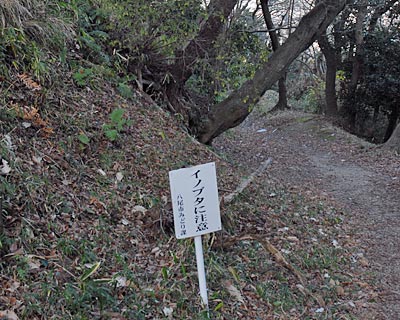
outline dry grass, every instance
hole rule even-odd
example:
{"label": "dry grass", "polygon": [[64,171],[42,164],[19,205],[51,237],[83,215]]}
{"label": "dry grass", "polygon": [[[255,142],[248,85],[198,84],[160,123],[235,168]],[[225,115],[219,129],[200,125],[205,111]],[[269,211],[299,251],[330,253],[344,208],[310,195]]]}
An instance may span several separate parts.
{"label": "dry grass", "polygon": [[33,5],[33,1],[29,0],[4,0],[0,2],[0,20],[2,29],[12,26],[13,27],[22,28],[25,21],[32,19],[33,15],[32,11]]}
{"label": "dry grass", "polygon": [[45,44],[45,43],[52,42],[52,40],[59,38],[60,34],[64,38],[66,42],[70,42],[76,35],[72,24],[62,20],[62,19],[55,17],[46,17],[46,19],[40,20],[41,19],[27,21],[24,24],[24,30],[29,37],[37,42]]}
{"label": "dry grass", "polygon": [[0,29],[11,27],[22,29],[26,33],[30,39],[34,40],[40,43],[45,43],[58,35],[63,35],[67,41],[71,40],[75,35],[74,29],[72,24],[65,21],[63,19],[46,14],[46,4],[38,2],[34,0],[4,0],[0,2]]}

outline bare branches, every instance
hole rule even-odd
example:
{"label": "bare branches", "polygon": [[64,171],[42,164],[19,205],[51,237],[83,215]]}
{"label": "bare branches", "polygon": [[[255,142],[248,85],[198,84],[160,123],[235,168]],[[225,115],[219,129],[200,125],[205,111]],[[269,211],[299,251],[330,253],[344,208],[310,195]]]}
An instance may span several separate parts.
{"label": "bare branches", "polygon": [[382,16],[382,15],[390,9],[397,1],[398,0],[387,0],[385,3],[377,7],[373,13],[370,20],[368,30],[370,32],[374,31],[374,30],[376,27],[378,21]]}
{"label": "bare branches", "polygon": [[250,33],[267,33],[274,32],[280,30],[284,30],[291,29],[291,27],[275,27],[271,29],[254,30],[241,30],[241,32]]}

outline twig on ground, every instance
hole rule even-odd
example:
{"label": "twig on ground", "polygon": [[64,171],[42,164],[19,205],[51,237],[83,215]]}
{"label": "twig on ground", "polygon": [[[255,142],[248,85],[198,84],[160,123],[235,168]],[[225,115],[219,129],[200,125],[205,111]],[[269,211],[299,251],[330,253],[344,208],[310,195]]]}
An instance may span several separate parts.
{"label": "twig on ground", "polygon": [[256,241],[260,243],[266,251],[270,253],[275,259],[277,263],[283,266],[294,274],[298,279],[300,284],[295,287],[304,295],[312,297],[321,307],[325,307],[325,303],[322,297],[318,295],[313,293],[306,288],[306,282],[303,275],[292,265],[288,262],[276,247],[270,243],[270,242],[266,237],[257,235],[246,235],[239,237],[233,237],[227,241],[224,241],[223,247],[229,247],[234,243],[239,241],[250,240]]}
{"label": "twig on ground", "polygon": [[288,263],[284,257],[277,248],[271,244],[269,240],[264,237],[256,235],[246,235],[237,239],[237,241],[250,240],[254,240],[260,243],[264,248],[267,251],[274,256],[275,260],[293,273],[299,280],[302,285],[304,285],[305,281],[303,275],[295,268],[289,263]]}

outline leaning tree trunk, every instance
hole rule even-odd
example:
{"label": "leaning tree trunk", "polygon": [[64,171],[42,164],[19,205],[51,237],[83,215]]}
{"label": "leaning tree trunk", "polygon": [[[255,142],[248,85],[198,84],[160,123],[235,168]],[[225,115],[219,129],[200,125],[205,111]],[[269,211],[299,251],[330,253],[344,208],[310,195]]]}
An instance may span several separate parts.
{"label": "leaning tree trunk", "polygon": [[400,123],[399,123],[396,128],[393,132],[390,138],[384,145],[387,148],[395,150],[398,152],[400,152]]}
{"label": "leaning tree trunk", "polygon": [[337,105],[336,84],[336,73],[337,69],[336,52],[334,48],[330,44],[327,37],[326,32],[318,38],[318,43],[325,57],[327,68],[325,78],[325,108],[324,113],[329,116],[337,115],[338,109]]}
{"label": "leaning tree trunk", "polygon": [[[278,49],[280,45],[277,33],[275,29],[269,7],[268,0],[261,0],[261,6],[264,18],[268,31],[271,40],[272,48],[274,52]],[[277,104],[273,108],[272,110],[282,110],[288,107],[287,99],[286,76],[286,71],[285,74],[279,79],[278,84],[279,99]]]}
{"label": "leaning tree trunk", "polygon": [[258,69],[253,78],[245,82],[238,90],[233,92],[228,98],[213,107],[205,118],[192,124],[191,128],[201,142],[206,143],[211,143],[214,138],[228,129],[237,126],[246,118],[260,98],[272,85],[282,77],[287,68],[300,53],[310,46],[327,27],[345,6],[346,0],[326,0],[319,3],[306,15],[301,20],[297,28],[289,37],[286,42],[275,51],[267,62]]}

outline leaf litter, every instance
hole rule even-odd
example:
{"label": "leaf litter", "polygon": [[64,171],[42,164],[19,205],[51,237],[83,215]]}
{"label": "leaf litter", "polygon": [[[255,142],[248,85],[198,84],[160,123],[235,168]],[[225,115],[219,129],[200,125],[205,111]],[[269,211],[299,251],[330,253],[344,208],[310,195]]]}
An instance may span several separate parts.
{"label": "leaf litter", "polygon": [[[232,157],[225,152],[216,152],[197,143],[182,130],[180,120],[166,113],[139,92],[129,101],[119,98],[111,86],[104,84],[101,91],[71,88],[58,92],[61,108],[42,108],[47,111],[34,117],[51,119],[51,134],[41,134],[41,127],[25,126],[26,119],[17,117],[1,126],[2,158],[12,170],[2,177],[3,213],[5,224],[5,239],[2,244],[0,308],[7,318],[36,319],[62,318],[123,319],[204,318],[199,296],[193,246],[190,240],[175,240],[173,230],[172,208],[169,199],[168,171],[210,161],[216,161],[220,196],[226,196],[237,190],[243,178],[251,174],[242,159]],[[211,313],[214,319],[306,319],[335,318],[350,319],[361,302],[369,298],[372,287],[354,274],[351,265],[354,243],[342,230],[343,214],[326,196],[314,194],[269,178],[267,173],[274,168],[265,166],[265,172],[258,174],[227,203],[222,203],[223,232],[205,237],[205,254]],[[103,125],[109,123],[109,116],[115,108],[125,109],[124,116],[129,120],[113,142],[103,134]],[[269,158],[256,154],[253,162],[255,168]],[[79,137],[83,132],[90,139],[83,143]],[[5,137],[14,143],[11,151],[5,142]],[[232,146],[238,141],[236,137],[226,144]],[[28,93],[26,98],[30,103],[33,93]],[[328,272],[333,282],[324,277]],[[50,120],[43,120],[43,128]],[[26,81],[27,86],[38,87]]]}
{"label": "leaf litter", "polygon": [[[256,169],[259,164],[269,158],[273,161],[271,167],[261,178],[266,185],[283,185],[288,192],[298,194],[303,200],[308,216],[300,211],[295,212],[296,216],[302,216],[304,221],[315,228],[308,238],[308,231],[297,233],[296,229],[301,230],[301,223],[295,223],[294,229],[286,225],[279,228],[284,233],[296,231],[285,238],[294,237],[300,239],[301,246],[294,250],[285,248],[280,251],[285,252],[291,257],[296,256],[305,246],[312,245],[311,251],[297,265],[312,266],[310,258],[321,253],[321,245],[329,249],[326,253],[341,253],[336,257],[334,255],[322,257],[322,266],[327,265],[323,260],[337,263],[336,259],[342,257],[340,272],[326,269],[324,278],[337,300],[332,299],[323,309],[317,309],[322,317],[339,306],[360,319],[397,319],[400,310],[399,299],[392,293],[398,291],[399,260],[398,231],[396,227],[398,218],[400,165],[399,155],[375,146],[345,132],[320,116],[293,111],[284,111],[263,118],[253,114],[240,126],[217,140],[215,146],[218,151],[226,154],[231,159],[245,168]],[[268,129],[265,135],[254,135],[255,131],[261,127]],[[280,197],[279,193],[271,191],[269,187],[265,193]],[[332,318],[340,318],[344,316],[339,312]],[[321,276],[315,273],[315,279]]]}

